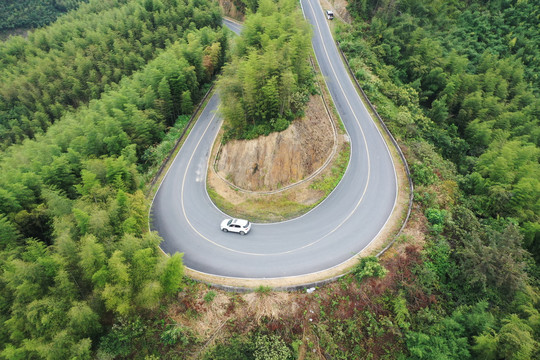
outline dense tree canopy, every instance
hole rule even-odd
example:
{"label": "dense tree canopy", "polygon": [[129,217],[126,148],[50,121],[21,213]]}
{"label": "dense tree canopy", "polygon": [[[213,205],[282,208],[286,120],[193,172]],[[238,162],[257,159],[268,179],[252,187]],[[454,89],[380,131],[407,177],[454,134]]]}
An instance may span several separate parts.
{"label": "dense tree canopy", "polygon": [[184,0],[139,0],[133,1],[116,0],[107,2],[92,1],[78,10],[63,17],[50,27],[33,32],[27,40],[15,37],[0,45],[0,146],[4,148],[45,131],[68,110],[79,106],[99,97],[106,87],[141,68],[164,48],[185,36],[186,29],[220,26],[220,14],[215,5]]}
{"label": "dense tree canopy", "polygon": [[219,82],[220,93],[222,98],[221,112],[225,115],[227,138],[251,138],[274,131],[283,131],[293,119],[301,114],[312,86],[312,72],[308,59],[310,48],[310,30],[293,1],[283,0],[276,3],[270,0],[264,0],[259,3],[258,11],[246,19],[241,37],[237,40],[232,62],[226,66]]}
{"label": "dense tree canopy", "polygon": [[[104,27],[121,26],[126,31],[121,35],[115,31],[111,44],[129,43],[130,35],[151,24],[157,25],[146,45],[134,39],[132,51],[145,51],[150,58],[140,60],[139,69],[131,68],[131,77],[113,64],[102,64],[112,72],[119,71],[117,85],[101,81],[103,77],[73,76],[90,88],[96,86],[102,90],[101,98],[83,97],[77,109],[63,103],[53,124],[34,134],[34,139],[6,147],[0,159],[0,302],[2,309],[0,320],[0,358],[71,358],[90,359],[112,316],[129,318],[143,310],[152,310],[183,286],[183,268],[181,254],[164,257],[158,247],[161,240],[156,234],[148,232],[148,201],[141,191],[140,172],[160,159],[145,156],[146,151],[160,141],[168,127],[192,112],[194,103],[200,100],[207,86],[224,62],[227,43],[215,5],[202,1],[186,3],[173,0],[166,11],[154,7],[165,3],[148,0],[124,6],[114,1],[106,2],[110,7],[103,20]],[[60,59],[52,79],[62,80],[61,74],[69,74],[73,69],[66,54],[99,50],[98,46],[86,43],[88,32],[70,45],[61,41],[48,51],[36,50],[32,42],[20,43],[23,56],[20,68],[3,58],[3,74],[19,74],[23,82],[28,81],[24,67],[41,63],[50,53]],[[49,28],[36,32],[33,36],[53,39],[61,34],[63,23],[80,30],[89,25],[87,7]],[[44,77],[29,88],[52,99],[58,89],[48,86]],[[174,28],[174,40],[153,41],[170,30],[157,31],[161,20]],[[11,90],[14,99],[26,99],[27,84]],[[15,101],[1,103],[6,111],[23,106]],[[108,42],[106,32],[90,35],[96,40]],[[115,53],[102,48],[104,57]],[[129,17],[131,11],[144,17]],[[14,44],[8,41],[2,51]],[[87,6],[99,7],[98,1]]]}
{"label": "dense tree canopy", "polygon": [[[524,242],[536,257],[540,258],[538,239],[540,213],[539,150],[540,141],[538,60],[540,53],[536,39],[540,36],[538,25],[538,3],[534,1],[503,1],[490,3],[484,7],[479,1],[466,6],[458,2],[418,1],[379,2],[360,1],[351,3],[351,9],[363,17],[373,16],[366,34],[373,50],[368,52],[384,61],[384,67],[376,64],[377,70],[389,82],[380,91],[395,102],[400,108],[387,107],[382,110],[388,118],[399,118],[399,126],[391,125],[399,136],[420,136],[435,145],[444,157],[454,162],[463,177],[461,181],[462,189],[470,196],[469,200],[480,216],[513,218],[519,222],[526,237]],[[366,50],[367,43],[344,40],[343,45],[347,51],[358,54]],[[359,77],[365,81],[367,73],[359,72]],[[374,85],[366,84],[367,91]]]}
{"label": "dense tree canopy", "polygon": [[[336,359],[367,358],[446,359],[538,359],[540,346],[540,295],[536,260],[540,259],[539,220],[540,170],[539,166],[538,1],[353,0],[349,5],[356,18],[355,25],[338,29],[341,43],[359,80],[406,151],[415,184],[415,222],[426,231],[422,249],[410,245],[380,261],[373,257],[364,258],[350,275],[309,295],[294,294],[298,307],[277,320],[267,316],[252,320],[229,318],[220,329],[238,335],[202,346],[201,358],[216,359],[290,358],[315,351]],[[202,345],[184,325],[150,317],[162,302],[184,287],[181,255],[160,256],[158,235],[147,232],[148,201],[141,191],[141,173],[161,160],[159,144],[171,126],[178,132],[224,61],[228,42],[215,5],[203,0],[90,1],[49,28],[34,32],[29,39],[15,38],[0,45],[0,128],[3,148],[0,165],[0,357],[8,359],[54,358],[155,358],[148,354],[183,356],[174,345],[182,349]],[[229,136],[247,138],[285,128],[302,110],[313,79],[308,61],[309,32],[291,1],[237,1],[256,13],[247,17],[243,37],[235,43],[234,56],[220,81]],[[203,300],[187,291],[180,305],[196,319],[202,307],[216,295],[209,290]],[[238,296],[232,294],[226,317],[243,305]],[[76,1],[55,1],[71,7]]]}
{"label": "dense tree canopy", "polygon": [[[540,146],[538,61],[539,55],[538,1],[386,1],[354,0],[348,6],[358,19],[353,26],[340,28],[340,42],[363,88],[406,150],[415,184],[415,201],[422,207],[430,232],[423,252],[424,262],[415,269],[422,291],[436,295],[438,304],[411,314],[411,325],[404,328],[403,358],[424,359],[448,358],[521,359],[538,357],[539,331],[537,318],[540,309],[538,299],[538,261],[540,257]],[[407,303],[409,311],[415,305],[411,297]]]}
{"label": "dense tree canopy", "polygon": [[29,28],[33,28],[43,26],[51,23],[60,15],[65,12],[76,8],[82,3],[89,0],[5,0],[0,3],[0,31],[2,30],[22,27]]}

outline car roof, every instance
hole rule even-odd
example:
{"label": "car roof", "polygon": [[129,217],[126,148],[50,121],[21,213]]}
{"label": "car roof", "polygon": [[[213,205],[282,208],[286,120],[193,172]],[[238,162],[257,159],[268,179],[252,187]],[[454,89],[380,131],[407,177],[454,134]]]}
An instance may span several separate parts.
{"label": "car roof", "polygon": [[246,226],[249,222],[247,220],[241,219],[232,219],[234,220],[230,223],[233,224],[237,224],[242,226]]}

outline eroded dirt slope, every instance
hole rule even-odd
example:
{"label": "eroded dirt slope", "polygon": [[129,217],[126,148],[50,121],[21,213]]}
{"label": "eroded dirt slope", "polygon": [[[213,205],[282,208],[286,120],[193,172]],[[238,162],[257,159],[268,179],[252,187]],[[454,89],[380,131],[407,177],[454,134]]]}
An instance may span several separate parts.
{"label": "eroded dirt slope", "polygon": [[287,185],[295,183],[307,177],[322,167],[331,154],[335,143],[334,130],[320,98],[312,97],[306,111],[306,115],[303,119],[294,121],[286,130],[251,140],[231,141],[221,147],[215,169],[222,178],[245,190],[256,191],[262,191],[275,190]]}

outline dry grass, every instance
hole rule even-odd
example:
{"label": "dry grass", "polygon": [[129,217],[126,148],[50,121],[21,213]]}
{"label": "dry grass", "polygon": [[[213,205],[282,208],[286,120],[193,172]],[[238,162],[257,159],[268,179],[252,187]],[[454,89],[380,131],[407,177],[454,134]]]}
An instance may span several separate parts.
{"label": "dry grass", "polygon": [[271,292],[267,294],[260,294],[255,292],[242,295],[246,305],[242,310],[245,316],[251,316],[259,325],[261,318],[276,319],[280,319],[285,314],[290,314],[295,312],[297,308],[297,304],[293,301],[295,297],[293,293],[279,292]]}

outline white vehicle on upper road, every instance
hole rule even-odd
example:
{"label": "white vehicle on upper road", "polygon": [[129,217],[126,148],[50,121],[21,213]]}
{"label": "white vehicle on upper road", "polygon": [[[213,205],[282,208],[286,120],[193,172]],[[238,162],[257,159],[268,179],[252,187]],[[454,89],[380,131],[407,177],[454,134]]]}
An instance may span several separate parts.
{"label": "white vehicle on upper road", "polygon": [[235,232],[240,234],[243,235],[247,234],[250,230],[251,228],[251,224],[249,221],[242,219],[226,219],[221,222],[221,230],[225,232]]}
{"label": "white vehicle on upper road", "polygon": [[328,20],[332,20],[334,18],[334,14],[333,11],[329,10],[326,10],[326,15]]}

